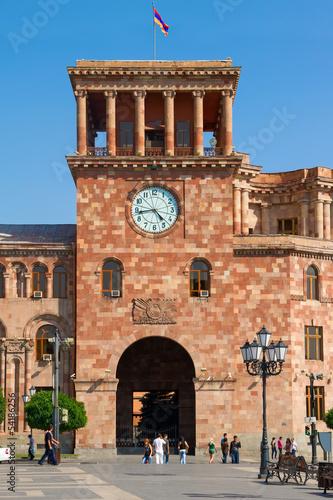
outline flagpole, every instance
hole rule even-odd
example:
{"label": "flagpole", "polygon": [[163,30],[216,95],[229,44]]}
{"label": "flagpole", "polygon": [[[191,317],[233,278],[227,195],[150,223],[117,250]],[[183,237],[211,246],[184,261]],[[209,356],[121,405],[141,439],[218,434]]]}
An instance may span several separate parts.
{"label": "flagpole", "polygon": [[154,39],[153,44],[154,62],[156,58],[156,28],[155,17],[155,13],[154,2],[152,3],[153,7],[153,41]]}

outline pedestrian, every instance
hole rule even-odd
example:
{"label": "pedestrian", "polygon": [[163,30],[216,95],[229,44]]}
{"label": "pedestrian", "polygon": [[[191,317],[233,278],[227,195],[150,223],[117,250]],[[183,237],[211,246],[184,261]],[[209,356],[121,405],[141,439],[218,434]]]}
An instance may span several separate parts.
{"label": "pedestrian", "polygon": [[178,444],[178,449],[180,457],[180,463],[182,464],[186,464],[186,455],[188,451],[189,447],[188,443],[186,441],[183,436],[180,436],[180,440]]}
{"label": "pedestrian", "polygon": [[271,448],[272,460],[277,457],[276,439],[275,437],[274,437],[273,436],[271,443]]}
{"label": "pedestrian", "polygon": [[239,448],[241,448],[241,444],[238,440],[237,434],[236,436],[235,434],[233,441],[231,441],[230,448],[230,452],[232,460],[232,463],[234,463],[238,464],[239,462]]}
{"label": "pedestrian", "polygon": [[48,455],[52,464],[53,465],[58,465],[55,457],[54,450],[52,445],[54,444],[56,446],[60,443],[54,439],[52,433],[53,427],[51,423],[50,425],[49,423],[47,432],[45,434],[45,452],[44,454],[38,462],[38,464],[42,466],[44,461]]}
{"label": "pedestrian", "polygon": [[144,441],[144,455],[142,460],[142,464],[151,464],[152,451],[152,447],[151,446],[148,438],[147,437]]}
{"label": "pedestrian", "polygon": [[209,452],[210,459],[209,464],[213,463],[214,455],[217,452],[215,444],[213,438],[210,438],[210,440],[207,447],[205,454],[206,454]]}
{"label": "pedestrian", "polygon": [[163,444],[163,462],[164,464],[168,464],[169,460],[169,444],[168,435],[166,434],[164,434],[163,438],[165,442],[165,444]]}
{"label": "pedestrian", "polygon": [[291,442],[290,438],[287,438],[286,440],[286,444],[284,448],[285,452],[286,455],[290,455],[291,451]]}
{"label": "pedestrian", "polygon": [[224,433],[224,437],[221,440],[221,444],[222,458],[223,456],[222,461],[223,463],[227,463],[227,459],[229,451],[229,442],[227,437],[227,433]]}
{"label": "pedestrian", "polygon": [[162,437],[162,434],[159,433],[157,438],[153,441],[153,446],[155,450],[155,456],[156,464],[163,464],[163,445],[166,444],[166,443]]}
{"label": "pedestrian", "polygon": [[28,457],[31,461],[32,460],[35,458],[34,445],[34,440],[31,434],[29,436],[28,434],[29,440]]}
{"label": "pedestrian", "polygon": [[292,438],[291,441],[291,452],[293,456],[296,456],[296,452],[298,452],[298,447],[296,442],[294,438]]}
{"label": "pedestrian", "polygon": [[282,437],[279,437],[278,443],[279,459],[281,458],[283,451]]}

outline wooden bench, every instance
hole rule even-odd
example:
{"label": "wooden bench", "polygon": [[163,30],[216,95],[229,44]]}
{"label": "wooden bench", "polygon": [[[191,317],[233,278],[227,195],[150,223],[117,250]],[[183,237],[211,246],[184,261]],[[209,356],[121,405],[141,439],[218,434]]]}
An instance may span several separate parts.
{"label": "wooden bench", "polygon": [[318,484],[319,488],[321,486],[322,488],[322,480],[323,482],[324,488],[324,492],[322,493],[326,494],[327,489],[333,489],[333,469],[332,465],[325,465],[322,470],[319,474],[318,480]]}
{"label": "wooden bench", "polygon": [[296,483],[305,485],[308,479],[313,479],[317,480],[318,476],[318,467],[312,464],[308,464],[303,456],[298,457],[291,455],[282,455],[277,464],[273,462],[268,462],[268,465],[264,468],[267,470],[266,483],[269,477],[276,475],[280,480],[283,484],[287,483],[290,478],[295,480]]}

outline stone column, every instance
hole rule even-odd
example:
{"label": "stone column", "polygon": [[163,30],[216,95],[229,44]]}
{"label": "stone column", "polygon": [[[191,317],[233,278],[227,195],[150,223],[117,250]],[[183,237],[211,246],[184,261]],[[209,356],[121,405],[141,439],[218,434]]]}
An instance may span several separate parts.
{"label": "stone column", "polygon": [[324,238],[327,239],[331,239],[331,219],[330,215],[331,207],[331,201],[329,200],[325,200],[324,203],[323,212],[324,232]]}
{"label": "stone column", "polygon": [[53,277],[52,273],[46,273],[45,275],[46,281],[46,285],[45,290],[47,299],[48,298],[52,298],[53,296],[53,282],[52,277]]}
{"label": "stone column", "polygon": [[165,154],[173,156],[174,154],[175,135],[174,126],[174,99],[176,94],[174,90],[165,90],[162,94],[164,98],[164,110],[165,132]]}
{"label": "stone column", "polygon": [[224,155],[230,155],[232,152],[232,108],[233,100],[232,102],[233,94],[233,90],[222,90],[223,102],[223,111],[222,109],[223,116],[222,120],[223,152]]}
{"label": "stone column", "polygon": [[73,93],[76,95],[77,105],[77,148],[78,152],[82,155],[86,155],[87,141],[87,90],[77,90]]}
{"label": "stone column", "polygon": [[0,386],[3,390],[3,394],[5,395],[5,346],[3,342],[1,342],[0,347]]}
{"label": "stone column", "polygon": [[[25,347],[25,367],[24,388],[25,394],[26,394],[30,395],[29,389],[31,388],[32,384],[31,380],[32,372],[32,361],[34,348],[28,344]],[[24,432],[26,432],[31,431],[27,422],[24,422]]]}
{"label": "stone column", "polygon": [[145,154],[145,104],[146,90],[134,90],[135,106],[135,155],[144,156]]}
{"label": "stone column", "polygon": [[31,281],[31,273],[25,273],[26,287],[26,296],[27,298],[31,297],[32,292]]}
{"label": "stone column", "polygon": [[6,298],[10,297],[10,273],[3,273],[4,285],[4,295]]}
{"label": "stone column", "polygon": [[205,92],[202,90],[195,90],[191,92],[194,99],[194,155],[203,155],[203,99]]}
{"label": "stone column", "polygon": [[239,187],[235,187],[234,190],[234,212],[233,216],[234,230],[234,234],[241,234],[241,190]]}
{"label": "stone column", "polygon": [[116,155],[116,101],[117,91],[113,90],[109,90],[104,92],[106,99],[106,147],[107,149],[106,154],[112,156]]}
{"label": "stone column", "polygon": [[307,200],[302,200],[299,202],[300,208],[300,223],[299,234],[303,236],[309,236],[309,201]]}
{"label": "stone column", "polygon": [[242,234],[249,234],[249,215],[248,211],[249,205],[249,189],[242,189],[241,196],[241,228]]}
{"label": "stone column", "polygon": [[263,234],[270,234],[270,214],[271,204],[267,203],[263,203],[261,206],[261,221],[262,225],[261,232]]}
{"label": "stone column", "polygon": [[323,238],[323,229],[324,225],[323,214],[323,204],[324,204],[323,200],[315,200],[315,237],[322,238]]}

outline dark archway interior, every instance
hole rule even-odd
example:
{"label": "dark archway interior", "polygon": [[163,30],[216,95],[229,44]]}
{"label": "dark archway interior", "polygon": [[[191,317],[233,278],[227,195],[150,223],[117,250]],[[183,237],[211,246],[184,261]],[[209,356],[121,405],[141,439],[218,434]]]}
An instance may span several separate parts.
{"label": "dark archway interior", "polygon": [[[132,417],[133,409],[133,392],[166,391],[175,391],[178,395],[178,434],[184,436],[190,446],[190,453],[195,451],[195,396],[193,380],[195,373],[194,366],[191,358],[185,349],[177,343],[164,337],[150,337],[138,341],[131,345],[123,354],[118,364],[116,376],[119,380],[117,391],[117,429],[131,427],[133,423]],[[159,432],[159,427],[163,427],[163,416],[156,416],[156,431]]]}

